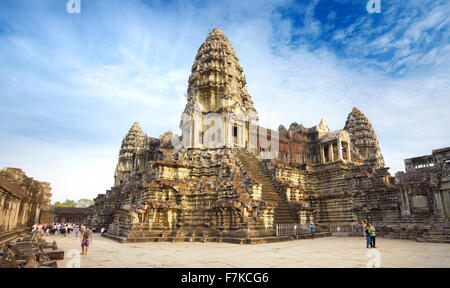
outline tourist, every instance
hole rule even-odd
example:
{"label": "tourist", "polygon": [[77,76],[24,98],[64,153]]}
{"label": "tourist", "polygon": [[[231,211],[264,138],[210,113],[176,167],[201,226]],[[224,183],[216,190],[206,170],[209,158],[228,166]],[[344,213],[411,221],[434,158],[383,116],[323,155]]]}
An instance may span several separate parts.
{"label": "tourist", "polygon": [[56,235],[60,235],[61,225],[59,222],[56,226]]}
{"label": "tourist", "polygon": [[371,238],[369,229],[369,225],[370,225],[367,220],[364,219],[362,222],[363,223],[363,227],[364,235],[366,238],[366,248],[370,248],[371,246]]}
{"label": "tourist", "polygon": [[104,234],[106,229],[103,227],[101,229],[101,235],[103,235]]}
{"label": "tourist", "polygon": [[56,225],[52,224],[54,225],[51,225],[50,234],[51,236],[55,236],[56,230]]}
{"label": "tourist", "polygon": [[65,225],[61,225],[59,231],[61,236],[62,234],[65,238],[66,234],[66,229]]}
{"label": "tourist", "polygon": [[310,228],[310,233],[313,234],[316,232],[316,227],[314,223],[311,223]]}
{"label": "tourist", "polygon": [[81,232],[82,232],[86,231],[86,227],[83,223],[83,225],[81,225]]}
{"label": "tourist", "polygon": [[375,244],[376,234],[376,230],[374,226],[369,223],[368,226],[369,224],[369,230],[371,241],[371,246],[372,248],[376,248]]}
{"label": "tourist", "polygon": [[79,229],[80,231],[79,226],[78,224],[74,226],[74,231],[76,239],[77,238],[79,233]]}
{"label": "tourist", "polygon": [[80,239],[81,243],[82,250],[81,255],[87,255],[88,249],[90,245],[91,243],[92,245],[92,231],[87,226],[85,230],[82,230]]}

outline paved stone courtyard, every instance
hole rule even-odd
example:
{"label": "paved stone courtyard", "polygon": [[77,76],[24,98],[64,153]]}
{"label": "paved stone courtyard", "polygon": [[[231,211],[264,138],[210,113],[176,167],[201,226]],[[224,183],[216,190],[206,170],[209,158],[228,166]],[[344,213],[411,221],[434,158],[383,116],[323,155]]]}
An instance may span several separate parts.
{"label": "paved stone courtyard", "polygon": [[[225,243],[212,243],[186,242],[178,243],[160,242],[128,244],[123,244],[103,238],[96,234],[88,255],[81,257],[80,266],[84,268],[103,267],[187,267],[191,268],[208,267],[217,268],[254,267],[258,268],[293,267],[346,267],[365,268],[370,258],[366,255],[369,250],[365,248],[364,238],[332,237],[309,240],[300,240],[267,244],[249,245],[241,245]],[[450,267],[450,244],[423,243],[407,240],[395,240],[378,238],[377,243],[381,258],[381,267]],[[76,255],[80,249],[80,241],[72,234],[66,237],[45,237],[49,241],[56,239],[59,248],[65,250],[66,256],[64,260],[58,262],[58,267],[67,267],[68,263],[74,263],[72,255]]]}

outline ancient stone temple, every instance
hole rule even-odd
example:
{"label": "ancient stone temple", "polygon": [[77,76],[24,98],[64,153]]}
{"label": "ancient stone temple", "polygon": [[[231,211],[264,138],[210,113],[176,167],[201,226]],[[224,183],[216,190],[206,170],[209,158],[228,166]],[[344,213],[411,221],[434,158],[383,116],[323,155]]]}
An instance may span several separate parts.
{"label": "ancient stone temple", "polygon": [[50,183],[37,181],[27,176],[21,169],[15,168],[5,168],[0,171],[0,243],[10,240],[25,234],[33,224],[37,223],[43,215],[42,211],[50,207],[50,202],[51,192]]}
{"label": "ancient stone temple", "polygon": [[[330,131],[325,120],[310,129],[293,122],[288,129],[281,125],[277,131],[258,126],[258,115],[250,95],[246,89],[246,80],[233,47],[220,29],[213,29],[199,49],[192,67],[187,90],[187,103],[180,122],[181,136],[168,132],[155,139],[144,134],[138,123],[134,123],[122,142],[115,174],[115,186],[97,197],[89,210],[88,222],[94,226],[108,228],[105,236],[122,242],[143,241],[226,241],[238,243],[253,243],[275,241],[306,234],[311,223],[317,224],[322,231],[345,233],[353,235],[362,233],[359,222],[367,218],[378,226],[380,233],[393,237],[424,239],[431,233],[436,236],[433,241],[445,241],[444,229],[430,226],[433,220],[449,223],[445,213],[427,213],[427,223],[417,218],[419,210],[408,210],[405,198],[415,193],[404,192],[400,182],[390,175],[384,161],[375,131],[366,116],[356,107],[351,111],[342,130]],[[406,217],[412,226],[396,228]],[[421,233],[413,233],[420,225]]]}
{"label": "ancient stone temple", "polygon": [[405,238],[413,238],[424,241],[435,242],[445,242],[450,243],[450,224],[448,220],[450,217],[450,147],[433,150],[431,155],[412,158],[405,160],[405,168],[406,172],[397,172],[395,175],[395,181],[401,195],[402,221],[411,229],[405,229],[405,224],[401,225],[391,225],[387,232],[391,234],[403,236]]}

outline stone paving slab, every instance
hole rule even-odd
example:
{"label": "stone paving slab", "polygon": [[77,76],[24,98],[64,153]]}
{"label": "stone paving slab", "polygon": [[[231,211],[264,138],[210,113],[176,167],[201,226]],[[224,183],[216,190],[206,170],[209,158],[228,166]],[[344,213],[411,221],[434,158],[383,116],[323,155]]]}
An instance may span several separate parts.
{"label": "stone paving slab", "polygon": [[[330,267],[365,268],[369,259],[367,253],[370,249],[365,248],[365,239],[355,237],[333,237],[251,245],[242,245],[226,243],[171,242],[155,242],[122,244],[95,234],[93,244],[87,256],[80,256],[80,266],[88,268],[115,267],[209,267],[217,268],[252,267],[260,268],[299,267]],[[424,243],[407,240],[399,240],[378,238],[377,243],[381,258],[381,267],[441,267],[450,268],[450,244]],[[65,237],[46,237],[48,242],[56,239],[59,248],[65,251],[66,259],[58,261],[58,267],[65,267],[75,259],[69,256],[80,251],[80,240],[72,235]]]}

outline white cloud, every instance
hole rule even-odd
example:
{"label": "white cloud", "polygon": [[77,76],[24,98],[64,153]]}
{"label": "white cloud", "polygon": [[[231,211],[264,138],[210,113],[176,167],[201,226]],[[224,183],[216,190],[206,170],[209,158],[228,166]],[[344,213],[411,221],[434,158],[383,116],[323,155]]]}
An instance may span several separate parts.
{"label": "white cloud", "polygon": [[99,97],[106,98],[111,101],[126,102],[138,102],[144,104],[147,108],[155,109],[170,102],[174,96],[183,94],[185,90],[185,80],[186,70],[179,69],[166,72],[162,72],[157,70],[136,68],[128,64],[123,65],[111,66],[103,66],[98,68],[86,69],[78,76],[80,86],[85,88],[90,97]]}

